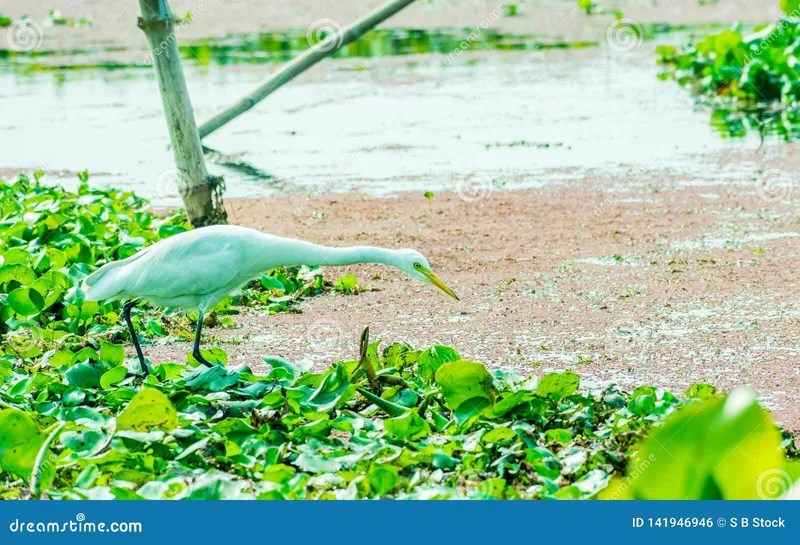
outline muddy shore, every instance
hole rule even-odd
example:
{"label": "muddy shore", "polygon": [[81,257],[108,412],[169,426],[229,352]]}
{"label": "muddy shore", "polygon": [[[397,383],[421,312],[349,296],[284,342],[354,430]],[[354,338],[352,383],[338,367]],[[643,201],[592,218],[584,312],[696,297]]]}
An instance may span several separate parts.
{"label": "muddy shore", "polygon": [[[389,268],[368,265],[325,269],[328,280],[350,271],[372,290],[355,296],[331,294],[303,301],[297,308],[303,313],[263,316],[251,311],[236,317],[237,329],[209,329],[207,334],[228,351],[231,363],[247,363],[260,372],[268,369],[260,357],[275,354],[321,368],[336,360],[354,358],[360,329],[369,324],[374,338],[426,347],[435,343],[455,346],[464,357],[529,375],[570,368],[582,374],[585,387],[613,380],[627,386],[649,384],[682,391],[694,382],[707,382],[724,389],[749,384],[786,427],[800,430],[800,374],[797,364],[800,347],[800,307],[797,272],[800,262],[800,219],[796,213],[800,195],[773,174],[788,165],[796,144],[754,152],[750,157],[713,156],[721,172],[745,160],[770,163],[760,178],[733,183],[729,180],[692,179],[662,171],[646,171],[626,177],[596,175],[573,186],[514,191],[488,191],[479,195],[437,194],[430,205],[421,194],[404,193],[384,199],[352,193],[323,196],[309,200],[301,197],[229,200],[228,207],[234,222],[269,232],[334,245],[364,244],[415,248],[425,253],[438,272],[462,298],[460,303]],[[144,348],[152,361],[184,360],[189,346],[180,344]]]}

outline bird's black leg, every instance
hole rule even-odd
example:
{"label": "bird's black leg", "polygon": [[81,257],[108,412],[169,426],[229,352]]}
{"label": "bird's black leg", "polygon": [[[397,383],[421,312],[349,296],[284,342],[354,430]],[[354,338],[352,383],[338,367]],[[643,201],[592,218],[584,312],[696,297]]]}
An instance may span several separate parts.
{"label": "bird's black leg", "polygon": [[139,301],[137,300],[127,301],[123,306],[123,315],[129,330],[140,364],[143,373],[146,377],[149,373],[139,342],[138,338],[133,325],[130,314],[131,310]]}
{"label": "bird's black leg", "polygon": [[198,316],[197,323],[196,332],[194,342],[193,350],[192,354],[195,359],[204,365],[208,367],[214,367],[214,365],[206,360],[201,354],[199,345],[200,343],[202,324],[204,315],[204,311],[200,311]]}

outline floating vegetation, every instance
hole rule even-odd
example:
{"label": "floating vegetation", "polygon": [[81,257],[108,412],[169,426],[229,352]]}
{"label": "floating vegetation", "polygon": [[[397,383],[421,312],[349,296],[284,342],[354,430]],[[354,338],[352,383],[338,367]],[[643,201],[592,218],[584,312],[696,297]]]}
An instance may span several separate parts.
{"label": "floating vegetation", "polygon": [[800,75],[796,66],[798,49],[800,42],[800,22],[786,19],[774,24],[757,26],[752,34],[744,35],[739,26],[710,35],[679,50],[675,46],[663,45],[658,47],[659,62],[666,67],[660,78],[674,80],[697,94],[703,104],[713,108],[711,124],[725,136],[743,136],[750,131],[758,132],[763,137],[768,134],[776,134],[788,140],[799,137],[797,100],[800,95]]}
{"label": "floating vegetation", "polygon": [[[0,498],[107,499],[333,499],[380,498],[432,499],[713,498],[770,498],[790,495],[799,471],[784,455],[797,455],[792,439],[785,439],[748,392],[737,391],[725,400],[710,385],[694,384],[682,399],[663,389],[643,385],[629,394],[612,385],[580,392],[580,376],[568,370],[528,378],[463,359],[456,349],[437,345],[421,351],[400,342],[383,348],[363,333],[357,359],[335,362],[318,374],[283,359],[264,357],[270,369],[264,376],[245,366],[196,367],[197,361],[159,363],[146,379],[137,374],[137,360],[126,358],[123,344],[111,333],[119,317],[115,304],[86,303],[75,289],[85,275],[108,260],[126,258],[143,246],[187,229],[182,215],[158,219],[145,210],[146,202],[129,192],[92,190],[84,172],[77,193],[39,184],[41,173],[0,185],[0,325],[4,333],[0,347]],[[275,311],[284,310],[294,297],[330,289],[311,271],[270,271],[237,298],[223,302],[216,312],[224,317],[233,304],[257,303]],[[173,335],[176,321],[140,314],[152,336]],[[355,276],[344,275],[334,289],[351,294],[360,290]],[[210,350],[214,360],[227,364],[227,353],[217,345]],[[779,475],[784,486],[775,487],[771,475]]]}
{"label": "floating vegetation", "polygon": [[[76,193],[39,183],[42,173],[36,172],[33,179],[23,176],[13,183],[0,182],[0,328],[6,348],[14,353],[34,356],[64,346],[79,348],[92,343],[125,339],[127,334],[119,323],[120,302],[102,303],[84,301],[78,286],[86,276],[105,263],[129,257],[145,246],[189,229],[188,223],[182,213],[159,219],[146,209],[147,202],[130,192],[94,189],[89,186],[87,173],[80,173],[81,184]],[[252,281],[238,294],[225,299],[214,312],[221,315],[238,313],[231,305],[254,306],[271,313],[288,310],[301,298],[333,289],[333,284],[324,283],[319,269],[293,268],[266,271],[260,280]],[[178,314],[136,310],[144,332],[153,337],[165,337],[171,333],[183,338],[189,336],[190,324]],[[229,318],[221,320],[223,325],[233,325]]]}

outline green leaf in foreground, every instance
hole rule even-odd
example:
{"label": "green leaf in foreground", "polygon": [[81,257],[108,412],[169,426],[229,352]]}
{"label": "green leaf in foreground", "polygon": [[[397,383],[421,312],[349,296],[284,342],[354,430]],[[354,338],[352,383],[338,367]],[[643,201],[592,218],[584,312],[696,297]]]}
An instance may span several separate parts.
{"label": "green leaf in foreground", "polygon": [[117,430],[132,430],[141,432],[148,431],[153,427],[157,427],[165,431],[173,431],[178,425],[177,412],[167,396],[153,388],[144,388],[136,394],[124,411],[117,419]]}
{"label": "green leaf in foreground", "polygon": [[120,365],[105,372],[100,379],[100,386],[104,389],[108,389],[122,381],[126,378],[127,372],[127,367]]}
{"label": "green leaf in foreground", "polygon": [[580,383],[580,376],[570,371],[566,371],[562,373],[551,373],[541,378],[536,389],[536,394],[545,397],[557,400],[571,395],[577,391]]}
{"label": "green leaf in foreground", "polygon": [[14,310],[14,311],[23,316],[31,316],[41,311],[45,305],[44,299],[40,293],[34,289],[22,287],[12,291],[8,296],[8,302]]}
{"label": "green leaf in foreground", "polygon": [[492,377],[482,364],[465,360],[460,360],[443,364],[436,372],[435,377],[436,382],[440,387],[448,405],[451,409],[456,409],[465,401],[475,397],[480,398],[493,399],[494,391],[492,384]]}
{"label": "green leaf in foreground", "polygon": [[[783,455],[780,449],[781,435],[766,411],[757,404],[752,392],[742,388],[735,391],[725,398],[711,398],[702,402],[689,405],[669,419],[665,425],[655,429],[651,437],[645,440],[626,471],[635,478],[617,479],[601,496],[607,499],[646,499],[657,500],[680,499],[762,499],[775,498],[788,491],[791,484]],[[775,488],[767,482],[773,475],[786,475],[784,486]]]}
{"label": "green leaf in foreground", "polygon": [[[34,419],[25,412],[14,409],[0,410],[0,468],[17,476],[29,481],[38,455],[41,448],[48,439],[48,434],[40,431]],[[52,480],[55,469],[51,463],[41,469],[40,481],[45,482]]]}

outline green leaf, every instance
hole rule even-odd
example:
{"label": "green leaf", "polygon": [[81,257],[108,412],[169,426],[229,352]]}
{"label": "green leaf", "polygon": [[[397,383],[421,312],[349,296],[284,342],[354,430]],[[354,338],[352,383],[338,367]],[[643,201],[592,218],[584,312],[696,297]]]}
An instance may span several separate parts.
{"label": "green leaf", "polygon": [[100,360],[114,366],[121,365],[124,361],[124,345],[120,344],[112,344],[104,342],[101,342]]}
{"label": "green leaf", "polygon": [[[201,349],[201,355],[209,362],[216,365],[227,365],[228,359],[228,355],[226,351],[218,347],[213,347],[209,349]],[[191,352],[188,353],[186,358],[187,364],[193,367],[198,367],[204,365],[195,359]]]}
{"label": "green leaf", "polygon": [[176,380],[181,378],[186,368],[180,364],[170,363],[156,365],[154,372],[161,380]]}
{"label": "green leaf", "polygon": [[205,390],[215,392],[222,391],[236,384],[239,380],[239,373],[220,366],[216,366],[209,368],[204,366],[192,372],[184,378],[186,386],[191,390]]}
{"label": "green leaf", "polygon": [[10,282],[15,281],[24,286],[28,286],[36,281],[37,277],[34,271],[29,267],[23,264],[17,263],[11,263],[9,264],[5,264],[0,267],[0,285],[6,284]]}
{"label": "green leaf", "polygon": [[550,398],[556,400],[572,395],[577,391],[580,383],[580,376],[570,371],[566,371],[562,373],[551,373],[541,378],[536,390],[537,395]]}
{"label": "green leaf", "polygon": [[70,362],[71,365],[74,365],[75,363],[84,362],[91,360],[98,360],[99,356],[95,350],[90,347],[85,347],[73,355]]}
{"label": "green leaf", "polygon": [[369,401],[381,409],[390,416],[395,417],[404,415],[411,410],[407,407],[384,399],[362,388],[358,388],[357,391]]}
{"label": "green leaf", "polygon": [[434,467],[438,469],[449,470],[454,468],[459,465],[459,460],[447,454],[441,450],[437,450],[432,457],[432,463]]}
{"label": "green leaf", "polygon": [[572,441],[572,437],[569,430],[561,428],[556,428],[545,431],[545,438],[548,443],[559,443],[563,445],[567,445]]}
{"label": "green leaf", "polygon": [[44,308],[45,304],[43,297],[39,292],[33,289],[23,287],[12,291],[8,296],[8,302],[15,311],[22,316],[30,316],[38,313]]}
{"label": "green leaf", "polygon": [[465,401],[474,397],[493,399],[494,395],[491,376],[482,364],[465,360],[460,360],[443,364],[436,372],[435,377],[436,382],[440,387],[447,403],[450,408],[455,409]]}
{"label": "green leaf", "polygon": [[376,465],[371,466],[367,474],[367,478],[371,489],[376,495],[384,495],[389,493],[395,489],[398,483],[398,472],[396,467],[386,464]]}
{"label": "green leaf", "polygon": [[627,407],[630,412],[637,416],[645,416],[651,414],[655,411],[655,398],[649,395],[640,395],[629,402]]}
{"label": "green leaf", "polygon": [[[35,462],[41,448],[48,439],[48,434],[39,429],[34,419],[23,411],[12,409],[0,410],[0,469],[13,474],[29,482]],[[51,482],[55,473],[55,466],[50,462],[41,467],[42,474],[39,480],[45,483]]]}
{"label": "green leaf", "polygon": [[[765,476],[778,475],[784,470],[784,460],[780,449],[781,435],[769,416],[756,402],[751,391],[738,388],[726,398],[715,397],[689,405],[669,418],[663,426],[654,429],[652,436],[641,444],[638,455],[632,462],[628,472],[635,471],[637,479],[628,479],[629,491],[616,483],[602,495],[607,498],[625,497],[629,494],[640,499],[756,499],[769,497],[770,489],[765,483]],[[788,482],[782,491],[788,489]]]}
{"label": "green leaf", "polygon": [[531,402],[534,399],[532,393],[524,390],[519,390],[506,396],[495,404],[486,414],[486,418],[501,418],[521,405]]}
{"label": "green leaf", "polygon": [[105,371],[103,366],[96,362],[85,361],[74,365],[65,371],[65,375],[69,383],[79,388],[97,388],[100,384],[101,377]]}
{"label": "green leaf", "polygon": [[86,395],[81,389],[77,388],[72,388],[64,392],[62,396],[62,401],[65,407],[70,407],[79,405],[86,399]]}
{"label": "green leaf", "polygon": [[476,396],[462,402],[456,409],[454,414],[457,422],[461,425],[467,423],[471,419],[480,415],[490,407],[491,402],[488,398],[481,396]]}
{"label": "green leaf", "polygon": [[348,391],[351,395],[354,389],[350,390],[351,385],[347,371],[343,365],[338,365],[333,371],[328,373],[318,387],[305,402],[306,405],[320,412],[329,410],[335,407],[349,398]]}
{"label": "green leaf", "polygon": [[493,429],[482,436],[482,440],[484,443],[491,444],[500,442],[516,437],[516,433],[509,427],[505,426],[500,426]]}
{"label": "green leaf", "polygon": [[785,15],[790,16],[795,15],[800,9],[800,0],[780,0],[779,4],[781,9]]}
{"label": "green leaf", "polygon": [[284,285],[280,281],[273,277],[268,275],[263,275],[260,281],[263,287],[267,289],[274,289],[282,292],[286,292]]}
{"label": "green leaf", "polygon": [[116,384],[123,381],[126,377],[127,373],[127,369],[124,365],[120,365],[105,372],[100,379],[100,386],[104,389],[109,389]]}
{"label": "green leaf", "polygon": [[461,360],[461,356],[452,348],[439,345],[435,345],[419,353],[418,365],[419,373],[422,379],[427,381],[431,379],[439,368],[446,363]]}
{"label": "green leaf", "polygon": [[186,232],[186,229],[180,226],[172,225],[168,224],[164,224],[158,229],[158,234],[160,239],[165,239],[180,233]]}
{"label": "green leaf", "polygon": [[157,427],[165,431],[171,431],[178,427],[177,412],[167,396],[155,389],[146,387],[134,396],[130,403],[117,419],[117,430],[132,430],[142,432],[149,431],[152,427]]}
{"label": "green leaf", "polygon": [[713,386],[707,384],[701,383],[692,384],[686,391],[685,394],[688,398],[693,398],[703,400],[708,399],[716,395],[717,389]]}
{"label": "green leaf", "polygon": [[384,420],[384,428],[396,438],[402,440],[417,440],[429,435],[431,431],[430,427],[427,422],[411,410],[405,415]]}
{"label": "green leaf", "polygon": [[356,276],[352,274],[346,274],[339,278],[336,283],[336,290],[341,291],[344,293],[352,293],[355,289],[357,285],[358,280]]}

